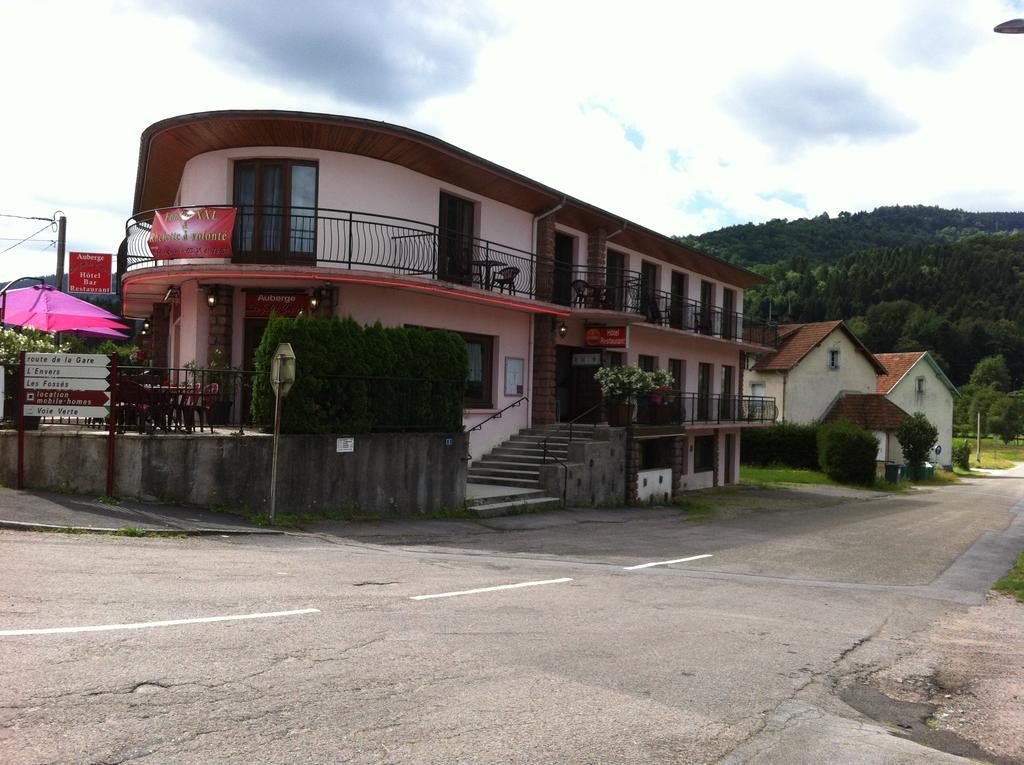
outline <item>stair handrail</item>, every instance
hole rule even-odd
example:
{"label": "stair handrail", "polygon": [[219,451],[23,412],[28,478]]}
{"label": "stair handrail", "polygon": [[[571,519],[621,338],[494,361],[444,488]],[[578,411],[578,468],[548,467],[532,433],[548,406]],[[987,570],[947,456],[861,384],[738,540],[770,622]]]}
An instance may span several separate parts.
{"label": "stair handrail", "polygon": [[523,397],[501,409],[471,428],[466,432],[473,432],[481,429],[483,425],[492,420],[501,418],[504,412],[517,407],[528,400],[528,396],[523,396]]}
{"label": "stair handrail", "polygon": [[[564,509],[566,505],[567,495],[568,463],[551,454],[551,459],[563,467],[563,472],[562,508]],[[604,402],[601,402],[589,408],[569,421],[569,442],[573,441],[573,426],[577,422],[602,406]],[[552,433],[545,438],[542,443],[542,464],[546,464],[549,456],[548,447],[548,440],[556,434]]]}

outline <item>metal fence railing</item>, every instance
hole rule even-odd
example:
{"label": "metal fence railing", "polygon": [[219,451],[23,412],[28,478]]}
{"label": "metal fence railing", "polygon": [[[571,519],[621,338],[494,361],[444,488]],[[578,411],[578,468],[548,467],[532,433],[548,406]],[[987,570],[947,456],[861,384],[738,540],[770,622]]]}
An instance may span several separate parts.
{"label": "metal fence railing", "polygon": [[[249,370],[121,366],[111,382],[112,411],[118,433],[133,432],[152,434],[213,432],[217,429],[243,430],[270,426],[272,410],[270,387],[267,374]],[[328,432],[451,431],[460,429],[465,381],[369,376],[329,376],[318,379],[316,401],[300,404],[314,410],[300,420],[300,432]],[[14,423],[20,397],[18,365],[5,367],[4,416],[10,422]],[[26,418],[26,426],[63,425],[102,429],[109,425],[107,418],[43,418]],[[253,406],[253,399],[262,397],[263,406]],[[289,422],[298,422],[290,415]]]}
{"label": "metal fence railing", "polygon": [[639,397],[634,418],[635,424],[650,425],[680,425],[734,423],[770,424],[775,422],[777,415],[776,401],[772,397],[708,394],[675,391],[668,393]]}

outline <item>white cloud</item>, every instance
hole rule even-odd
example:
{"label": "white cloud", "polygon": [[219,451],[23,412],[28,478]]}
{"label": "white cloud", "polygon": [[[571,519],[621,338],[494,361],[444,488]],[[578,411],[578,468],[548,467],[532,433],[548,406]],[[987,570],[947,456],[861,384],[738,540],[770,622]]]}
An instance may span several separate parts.
{"label": "white cloud", "polygon": [[[992,34],[994,24],[1020,14],[1009,1],[983,0],[938,4],[916,0],[867,0],[854,6],[796,0],[742,4],[638,2],[492,2],[490,14],[443,2],[387,5],[378,18],[348,23],[345,13],[307,13],[307,21],[324,21],[323,38],[345,40],[371,29],[391,47],[345,58],[351,70],[316,78],[314,66],[326,66],[323,48],[304,54],[302,43],[316,28],[303,24],[292,48],[287,24],[263,33],[251,14],[245,24],[245,64],[208,34],[210,13],[225,34],[232,25],[214,6],[189,5],[187,17],[115,0],[84,3],[51,1],[4,5],[0,17],[6,35],[0,62],[6,74],[0,211],[45,216],[63,208],[69,219],[69,249],[115,251],[131,208],[140,134],[147,125],[168,116],[207,109],[272,108],[334,112],[387,120],[421,129],[610,211],[668,234],[698,233],[727,223],[871,208],[880,204],[938,203],[975,209],[1024,208],[1024,155],[1018,151],[1024,38]],[[52,269],[52,248],[42,255],[21,247],[0,257],[0,278]],[[826,83],[821,97],[788,104],[780,98],[779,72],[797,94]],[[410,54],[424,78],[402,78],[409,70],[394,64],[402,40],[411,40]],[[23,236],[33,230],[0,218],[0,237]],[[345,85],[353,75],[382,85],[370,93]],[[776,144],[802,139],[803,152],[778,153]],[[436,27],[424,26],[435,8],[441,13]],[[742,101],[731,111],[721,105],[738,94]],[[437,53],[451,40],[451,55]]]}

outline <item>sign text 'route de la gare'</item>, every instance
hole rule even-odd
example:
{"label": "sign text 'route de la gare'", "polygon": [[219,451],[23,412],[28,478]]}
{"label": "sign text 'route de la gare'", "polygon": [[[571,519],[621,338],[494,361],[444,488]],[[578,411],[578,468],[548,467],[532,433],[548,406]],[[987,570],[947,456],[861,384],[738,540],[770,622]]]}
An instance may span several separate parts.
{"label": "sign text 'route de la gare'", "polygon": [[81,418],[106,418],[110,413],[110,356],[94,354],[52,354],[26,353],[23,399],[23,415],[28,416]]}

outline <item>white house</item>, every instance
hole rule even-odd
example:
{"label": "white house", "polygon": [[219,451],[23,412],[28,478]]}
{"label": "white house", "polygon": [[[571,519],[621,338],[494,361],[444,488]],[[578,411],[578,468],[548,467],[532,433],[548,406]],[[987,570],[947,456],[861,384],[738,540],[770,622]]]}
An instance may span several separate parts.
{"label": "white house", "polygon": [[876,354],[876,358],[887,368],[887,374],[877,377],[877,393],[881,394],[908,413],[922,412],[939,431],[938,443],[932,456],[932,460],[945,467],[951,467],[953,404],[953,399],[960,394],[927,350],[902,353]]}

